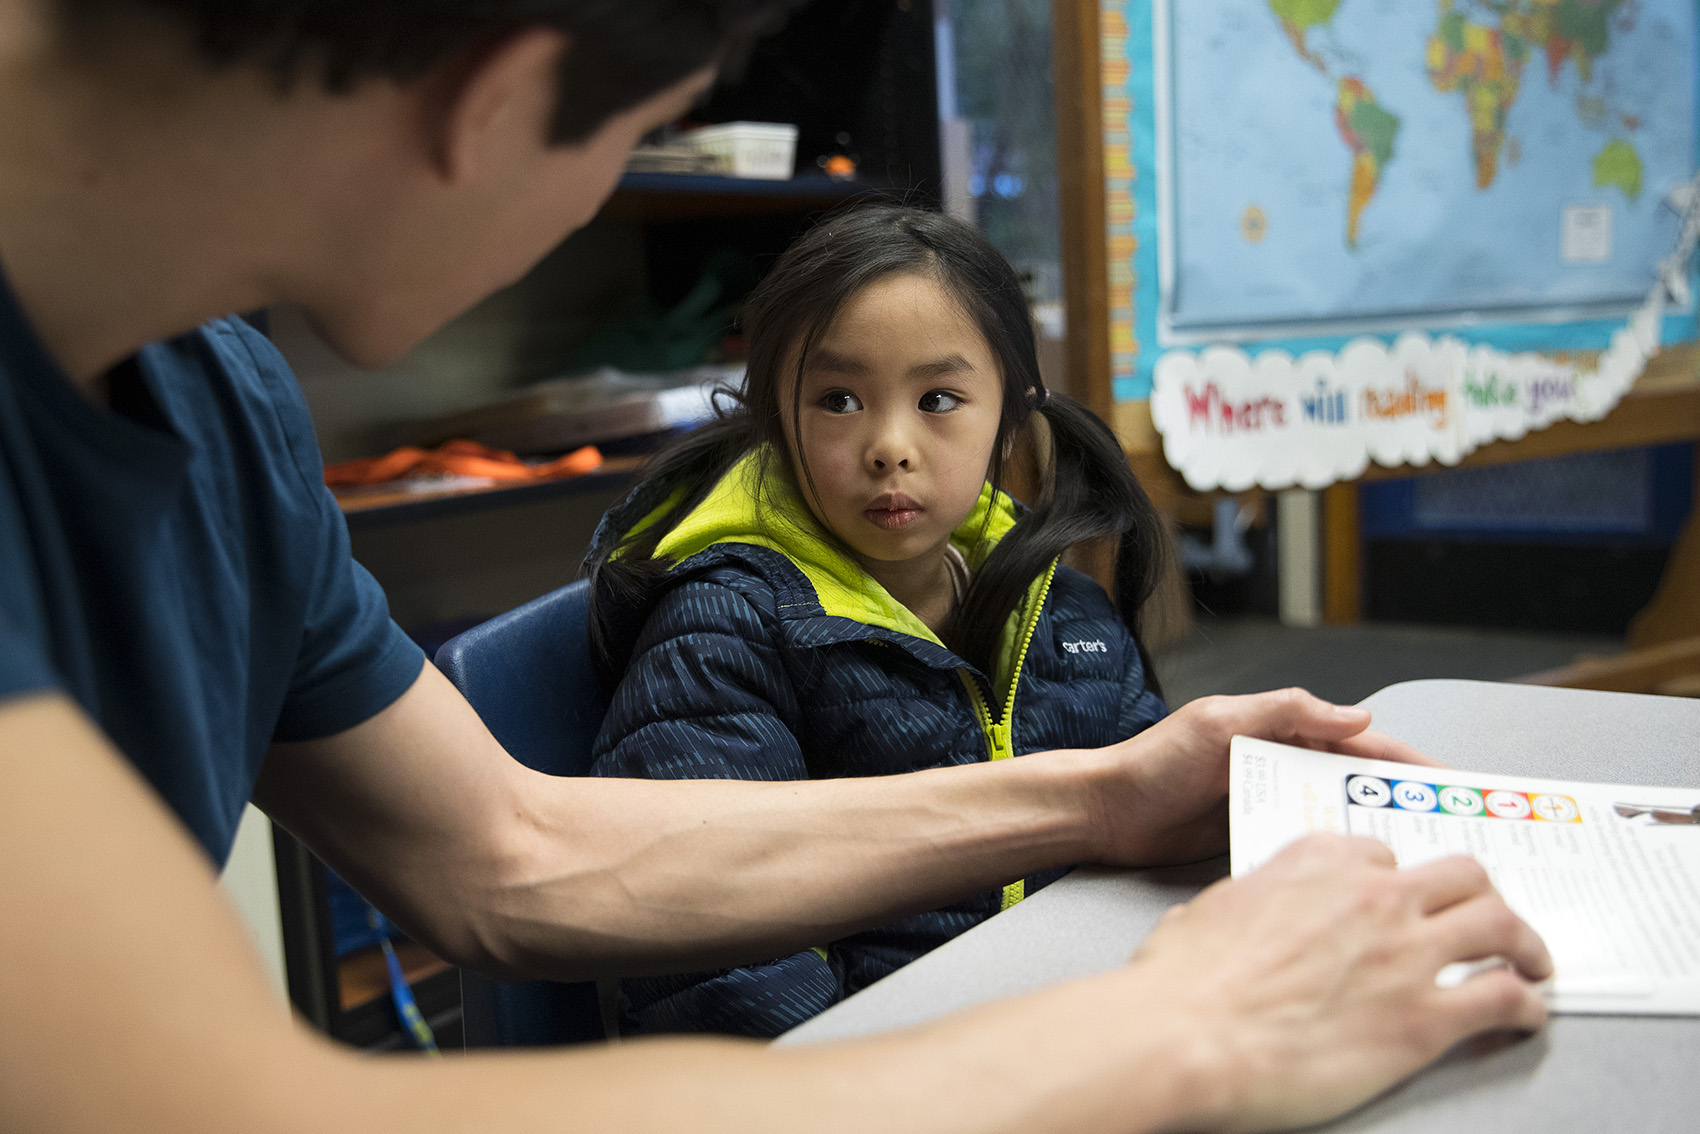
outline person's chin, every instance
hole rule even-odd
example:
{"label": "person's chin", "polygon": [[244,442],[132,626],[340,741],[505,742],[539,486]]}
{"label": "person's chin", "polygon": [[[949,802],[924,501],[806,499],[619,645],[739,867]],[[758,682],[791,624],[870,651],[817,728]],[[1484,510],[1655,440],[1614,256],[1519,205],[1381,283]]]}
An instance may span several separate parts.
{"label": "person's chin", "polygon": [[872,531],[863,533],[864,537],[856,542],[855,549],[863,558],[883,563],[900,563],[914,559],[924,554],[938,542],[937,538],[913,529],[898,531],[885,531],[871,525]]}
{"label": "person's chin", "polygon": [[354,317],[326,317],[309,309],[303,309],[307,319],[328,347],[345,362],[359,370],[376,371],[395,365],[415,346],[436,329],[417,320],[415,326],[402,326],[399,319],[362,319]]}

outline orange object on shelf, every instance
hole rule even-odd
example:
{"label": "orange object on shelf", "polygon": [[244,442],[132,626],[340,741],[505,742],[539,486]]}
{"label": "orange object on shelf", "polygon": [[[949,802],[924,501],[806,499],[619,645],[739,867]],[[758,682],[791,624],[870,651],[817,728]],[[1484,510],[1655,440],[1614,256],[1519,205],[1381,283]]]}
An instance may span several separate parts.
{"label": "orange object on shelf", "polygon": [[603,465],[603,457],[595,446],[585,446],[546,463],[530,464],[511,452],[496,449],[468,440],[452,440],[430,450],[411,446],[402,447],[382,456],[345,461],[325,467],[325,483],[333,489],[366,486],[408,478],[453,476],[480,477],[504,481],[530,481],[563,478],[595,471]]}

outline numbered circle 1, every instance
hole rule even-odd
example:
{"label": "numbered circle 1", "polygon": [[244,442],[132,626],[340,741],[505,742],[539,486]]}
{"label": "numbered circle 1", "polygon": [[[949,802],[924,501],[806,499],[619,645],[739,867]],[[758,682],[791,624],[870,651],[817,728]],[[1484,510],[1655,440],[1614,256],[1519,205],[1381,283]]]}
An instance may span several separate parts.
{"label": "numbered circle 1", "polygon": [[1452,786],[1441,787],[1439,794],[1439,804],[1442,809],[1451,814],[1465,816],[1481,815],[1484,810],[1483,794],[1475,788]]}
{"label": "numbered circle 1", "polygon": [[1493,790],[1486,795],[1485,805],[1489,813],[1504,819],[1523,819],[1529,817],[1531,809],[1528,797],[1521,793],[1507,790]]}
{"label": "numbered circle 1", "polygon": [[1400,809],[1412,811],[1433,811],[1437,804],[1437,796],[1434,788],[1429,784],[1413,781],[1398,781],[1393,786],[1393,801]]}
{"label": "numbered circle 1", "polygon": [[1568,796],[1556,794],[1538,794],[1532,797],[1531,806],[1534,814],[1545,820],[1562,823],[1573,822],[1579,817],[1579,809],[1574,800]]}
{"label": "numbered circle 1", "polygon": [[1354,775],[1349,778],[1346,785],[1346,792],[1350,801],[1359,805],[1369,807],[1386,807],[1391,801],[1392,796],[1390,786],[1387,781],[1377,777],[1362,775]]}

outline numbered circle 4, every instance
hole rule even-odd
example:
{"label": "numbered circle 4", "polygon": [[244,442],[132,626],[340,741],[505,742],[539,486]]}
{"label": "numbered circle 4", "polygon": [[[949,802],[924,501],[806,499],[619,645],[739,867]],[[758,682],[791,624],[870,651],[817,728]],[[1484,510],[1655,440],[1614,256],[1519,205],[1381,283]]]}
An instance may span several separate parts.
{"label": "numbered circle 4", "polygon": [[1531,801],[1533,813],[1545,820],[1562,823],[1575,821],[1579,814],[1579,809],[1574,800],[1567,796],[1554,794],[1536,794]]}
{"label": "numbered circle 4", "polygon": [[1466,816],[1480,815],[1485,808],[1481,792],[1474,788],[1453,786],[1441,787],[1439,794],[1440,807],[1448,813]]}
{"label": "numbered circle 4", "polygon": [[1393,786],[1393,798],[1396,805],[1401,809],[1413,811],[1433,811],[1437,804],[1437,797],[1434,787],[1425,783],[1410,781],[1398,781]]}
{"label": "numbered circle 4", "polygon": [[1507,790],[1495,790],[1487,794],[1485,804],[1488,811],[1498,817],[1508,819],[1525,819],[1532,813],[1528,797],[1521,793]]}
{"label": "numbered circle 4", "polygon": [[1362,806],[1371,807],[1386,807],[1391,801],[1392,797],[1391,788],[1387,781],[1377,777],[1362,775],[1356,775],[1349,778],[1346,785],[1346,790],[1349,800]]}

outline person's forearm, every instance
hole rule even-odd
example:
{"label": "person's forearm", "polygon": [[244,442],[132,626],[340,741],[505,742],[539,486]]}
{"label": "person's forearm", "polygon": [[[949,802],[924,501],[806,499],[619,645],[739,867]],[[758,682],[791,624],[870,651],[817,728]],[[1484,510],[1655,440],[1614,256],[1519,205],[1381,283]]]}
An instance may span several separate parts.
{"label": "person's forearm", "polygon": [[1094,793],[1109,761],[1100,751],[1065,753],[883,778],[772,783],[564,778],[533,773],[503,752],[467,704],[435,669],[427,667],[411,690],[377,717],[329,740],[273,748],[255,798],[413,936],[456,963],[499,974],[575,979],[729,967],[794,952],[903,915],[935,907],[1042,869],[1092,858],[1102,815]]}
{"label": "person's forearm", "polygon": [[[633,1133],[689,1130],[694,1134],[782,1132],[928,1134],[1128,1134],[1166,1128],[1208,1111],[1222,1074],[1212,1047],[1178,1023],[1135,1009],[1141,1026],[1105,1026],[1106,1000],[1122,1004],[1121,1017],[1151,990],[1139,988],[1145,974],[1126,970],[964,1015],[936,1025],[868,1041],[818,1047],[770,1048],[740,1040],[666,1039],[631,1041],[615,1047],[513,1057],[469,1057],[428,1065],[397,1062],[347,1084],[362,1096],[358,1111],[392,1110],[377,1129],[418,1129],[428,1117],[430,1129],[532,1131],[615,1126]],[[374,1093],[390,1103],[374,1108]]]}
{"label": "person's forearm", "polygon": [[480,935],[497,970],[567,978],[673,972],[734,965],[806,949],[901,915],[932,909],[1032,872],[1089,858],[1085,803],[1091,754],[1060,753],[1037,759],[884,778],[764,784],[720,781],[569,780],[536,776],[520,793],[523,853],[509,855],[477,900]]}

